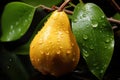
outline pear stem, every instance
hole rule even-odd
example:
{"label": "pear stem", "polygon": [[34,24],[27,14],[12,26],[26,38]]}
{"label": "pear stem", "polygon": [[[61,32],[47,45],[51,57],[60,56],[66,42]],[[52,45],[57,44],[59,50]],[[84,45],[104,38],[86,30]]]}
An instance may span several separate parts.
{"label": "pear stem", "polygon": [[[73,13],[74,12],[66,9],[64,9],[65,12],[72,15]],[[60,8],[56,6],[53,6],[52,9],[57,10]]]}
{"label": "pear stem", "polygon": [[[54,6],[51,8],[48,7],[44,5],[40,5],[39,7],[40,7],[47,10],[52,11],[57,10],[55,9],[59,9],[59,7],[55,6]],[[120,20],[115,19],[111,17],[112,18],[107,18],[108,21],[111,22],[118,24],[120,24]],[[72,15],[73,13],[73,11],[68,10],[64,9],[65,12]]]}
{"label": "pear stem", "polygon": [[59,13],[60,11],[64,11],[63,10],[66,5],[67,4],[72,0],[65,0],[65,1],[58,9]]}

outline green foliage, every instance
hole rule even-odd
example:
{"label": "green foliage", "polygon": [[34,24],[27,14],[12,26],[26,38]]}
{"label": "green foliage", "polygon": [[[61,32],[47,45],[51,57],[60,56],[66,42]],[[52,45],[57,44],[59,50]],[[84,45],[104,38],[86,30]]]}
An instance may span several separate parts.
{"label": "green foliage", "polygon": [[100,79],[102,78],[109,64],[113,53],[114,43],[114,37],[111,25],[110,24],[107,20],[106,17],[101,9],[96,5],[91,3],[88,3],[84,5],[79,4],[77,5],[74,11],[72,22],[72,26],[73,32],[76,37],[78,43],[81,50],[82,55],[86,61],[91,72],[95,75]]}
{"label": "green foliage", "polygon": [[[51,14],[50,13],[45,17],[41,20],[37,26],[31,26],[31,24],[33,20],[33,18],[36,12],[34,11],[38,10],[39,12],[39,9],[42,10],[39,6],[40,5],[44,5],[48,7],[52,7],[53,5],[57,5],[64,1],[65,0],[20,0],[24,2],[12,2],[7,4],[4,9],[1,19],[1,32],[0,41],[1,41],[0,45],[0,50],[2,50],[3,49],[5,51],[0,51],[0,53],[3,55],[0,55],[0,69],[12,80],[28,80],[29,76],[30,77],[27,72],[17,55],[20,55],[29,56],[29,47],[31,42],[33,38],[40,29],[41,29],[45,22]],[[80,3],[73,9],[73,8],[69,10],[75,10],[74,11],[73,15],[68,14],[71,21],[72,29],[80,48],[82,56],[85,60],[89,69],[98,79],[102,79],[107,68],[108,68],[111,58],[113,54],[114,44],[114,36],[111,25],[108,21],[103,11],[96,5],[92,3],[86,3],[88,4],[81,3],[80,5]],[[15,42],[20,40],[30,28],[30,26],[33,27],[35,27],[35,29],[33,33],[26,43],[23,44],[16,47],[14,50],[10,51],[5,48],[4,49],[2,48],[1,47],[5,47],[7,46],[3,44],[5,44],[9,45],[9,43],[14,43],[14,45],[18,44],[16,43]],[[120,14],[118,13],[117,12],[114,16],[114,18],[120,20]],[[79,0],[74,1],[75,0],[71,1],[75,3]]]}
{"label": "green foliage", "polygon": [[19,59],[16,55],[15,53],[11,53],[10,55],[10,53],[5,51],[1,51],[0,54],[1,52],[0,59],[0,68],[1,68],[3,73],[4,73],[8,76],[10,80],[28,80],[29,76],[23,65]]}
{"label": "green foliage", "polygon": [[26,32],[30,26],[30,25],[32,21],[35,10],[36,9],[32,6],[28,5],[24,3],[18,2],[14,2],[7,4],[4,10],[2,17],[2,35],[0,39],[2,41],[13,41],[18,39],[22,37]]}
{"label": "green foliage", "polygon": [[120,20],[120,13],[116,13],[113,17],[118,20]]}
{"label": "green foliage", "polygon": [[40,22],[37,26],[34,32],[29,40],[26,44],[20,46],[14,50],[14,53],[22,55],[29,55],[29,47],[32,40],[37,33],[42,27],[47,19],[51,14],[48,15],[40,21]]}

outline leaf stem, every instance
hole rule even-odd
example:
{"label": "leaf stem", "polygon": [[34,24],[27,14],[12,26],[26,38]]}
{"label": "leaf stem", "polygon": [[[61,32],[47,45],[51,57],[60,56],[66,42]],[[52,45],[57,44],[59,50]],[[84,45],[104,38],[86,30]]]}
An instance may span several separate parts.
{"label": "leaf stem", "polygon": [[120,20],[113,19],[112,16],[111,18],[107,18],[108,21],[115,23],[120,24]]}
{"label": "leaf stem", "polygon": [[[73,13],[74,12],[66,9],[63,9],[65,12],[72,15]],[[55,6],[51,7],[56,10],[60,8],[56,6]]]}
{"label": "leaf stem", "polygon": [[48,7],[44,5],[40,5],[39,7],[41,7],[43,9],[50,11],[54,11],[56,9]]}
{"label": "leaf stem", "polygon": [[76,7],[76,5],[71,2],[68,3],[73,7]]}
{"label": "leaf stem", "polygon": [[120,11],[120,7],[116,2],[115,0],[111,0],[111,1],[114,6],[118,11],[119,13]]}
{"label": "leaf stem", "polygon": [[64,11],[63,10],[66,5],[67,4],[72,0],[65,0],[65,1],[58,9],[59,13],[60,11]]}
{"label": "leaf stem", "polygon": [[[59,7],[55,6],[54,6],[51,8],[48,7],[44,5],[42,5],[38,6],[49,11],[53,11],[59,9]],[[111,18],[107,18],[108,21],[111,22],[118,24],[120,24],[120,20],[113,19],[112,16]],[[73,13],[74,12],[66,9],[63,9],[65,12],[72,15]]]}

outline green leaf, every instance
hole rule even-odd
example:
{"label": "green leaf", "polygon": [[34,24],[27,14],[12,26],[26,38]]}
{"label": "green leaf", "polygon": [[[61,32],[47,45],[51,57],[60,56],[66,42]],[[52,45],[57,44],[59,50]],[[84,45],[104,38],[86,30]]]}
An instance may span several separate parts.
{"label": "green leaf", "polygon": [[45,22],[47,19],[51,14],[49,14],[44,18],[43,18],[37,26],[29,41],[25,44],[20,46],[17,47],[19,48],[16,48],[13,52],[17,54],[24,55],[28,55],[29,53],[29,48],[30,44],[34,37],[37,33],[43,26]]}
{"label": "green leaf", "polygon": [[2,35],[0,39],[2,41],[13,41],[18,39],[22,37],[26,32],[29,28],[32,21],[34,15],[35,9],[33,6],[28,5],[24,3],[18,2],[13,2],[8,4],[5,6],[5,7],[2,17]]}
{"label": "green leaf", "polygon": [[103,11],[96,5],[92,3],[88,3],[83,6],[82,7],[79,3],[76,7],[74,11],[72,22],[72,29],[75,36],[79,45],[82,55],[86,61],[90,70],[94,75],[100,79],[102,79],[103,76],[109,64],[113,53],[114,43],[114,37],[111,25],[110,24],[107,20],[105,15]]}
{"label": "green leaf", "polygon": [[62,2],[64,0],[51,0],[53,1],[49,0],[21,0],[26,3],[34,6],[43,5],[50,7],[53,7],[51,6],[56,5]]}
{"label": "green leaf", "polygon": [[0,68],[3,73],[6,73],[4,74],[8,76],[5,77],[7,77],[11,80],[29,80],[29,76],[30,77],[28,73],[25,69],[23,65],[19,59],[15,54],[6,52],[7,51],[1,51],[0,54],[1,52],[0,59]]}
{"label": "green leaf", "polygon": [[113,17],[114,18],[120,20],[120,13],[116,13]]}

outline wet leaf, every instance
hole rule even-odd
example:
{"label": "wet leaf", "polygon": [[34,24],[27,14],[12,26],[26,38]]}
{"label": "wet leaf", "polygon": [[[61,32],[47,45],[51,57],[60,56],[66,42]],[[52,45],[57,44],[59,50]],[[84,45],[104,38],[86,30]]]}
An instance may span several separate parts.
{"label": "wet leaf", "polygon": [[116,13],[113,17],[114,18],[120,20],[120,13]]}
{"label": "wet leaf", "polygon": [[103,76],[109,64],[113,53],[114,43],[114,37],[111,25],[110,24],[107,20],[105,15],[101,9],[96,5],[92,3],[88,3],[86,4],[81,6],[81,4],[78,4],[75,9],[74,12],[72,22],[72,29],[81,50],[82,55],[86,61],[90,70],[97,78],[101,79]]}
{"label": "wet leaf", "polygon": [[25,69],[23,65],[19,59],[15,54],[10,54],[10,53],[5,51],[1,51],[0,54],[1,52],[0,59],[0,70],[2,70],[2,72],[6,74],[6,78],[7,77],[11,80],[28,80],[29,79],[29,75]]}
{"label": "wet leaf", "polygon": [[0,39],[2,41],[13,41],[18,39],[22,37],[26,32],[30,26],[30,25],[32,21],[35,10],[36,9],[32,6],[28,5],[24,3],[18,2],[11,2],[13,3],[8,3],[5,7],[2,17],[2,35]]}

